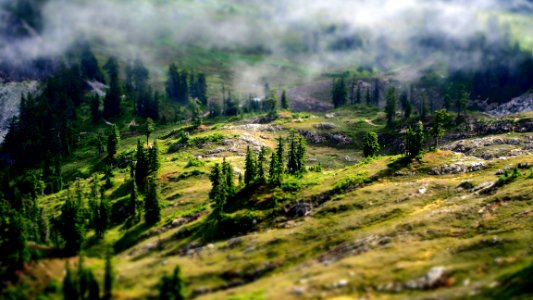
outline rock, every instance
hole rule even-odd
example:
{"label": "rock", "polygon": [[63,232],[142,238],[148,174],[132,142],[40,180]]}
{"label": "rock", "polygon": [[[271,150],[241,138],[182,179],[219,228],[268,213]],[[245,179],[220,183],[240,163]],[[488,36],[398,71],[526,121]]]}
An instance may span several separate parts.
{"label": "rock", "polygon": [[209,155],[217,154],[221,153],[226,152],[226,149],[222,148],[218,148],[216,149],[210,150],[206,152]]}
{"label": "rock", "polygon": [[532,166],[528,163],[526,163],[522,162],[524,163],[519,163],[518,166],[518,168],[523,169],[530,169],[531,167]]}
{"label": "rock", "polygon": [[226,126],[222,129],[231,130],[254,131],[255,132],[278,132],[282,130],[281,126],[277,125],[259,124],[244,124],[246,125],[230,126]]}
{"label": "rock", "polygon": [[527,112],[533,111],[533,93],[529,92],[513,99],[509,102],[503,104],[493,110],[488,113],[496,116],[500,116],[518,113]]}
{"label": "rock", "polygon": [[445,268],[441,266],[437,266],[430,269],[423,277],[405,282],[405,287],[409,289],[432,289],[442,285],[445,278]]}
{"label": "rock", "polygon": [[348,284],[348,280],[344,279],[340,279],[338,282],[334,283],[333,287],[336,288],[346,287]]}
{"label": "rock", "polygon": [[483,169],[486,165],[482,162],[478,162],[475,161],[471,162],[458,162],[453,164],[434,167],[432,169],[429,173],[431,175],[439,175],[458,174],[462,174],[466,173],[475,172]]}
{"label": "rock", "polygon": [[231,238],[231,239],[227,241],[227,247],[231,249],[232,249],[242,244],[242,239],[238,237],[234,237],[236,238]]}
{"label": "rock", "polygon": [[294,204],[288,209],[287,214],[290,217],[304,217],[310,214],[310,213],[312,209],[312,204],[308,203],[299,202]]}
{"label": "rock", "polygon": [[423,195],[424,194],[427,192],[427,188],[425,187],[421,187],[418,189],[418,193]]}
{"label": "rock", "polygon": [[176,218],[178,219],[174,219],[171,224],[173,228],[181,226],[187,223],[187,220],[183,218]]}
{"label": "rock", "polygon": [[336,114],[335,116],[335,113],[329,113],[325,115],[326,120],[327,119],[331,119],[335,118]]}
{"label": "rock", "polygon": [[331,130],[337,128],[337,126],[331,123],[320,123],[318,124],[314,124],[313,127],[317,129],[324,130]]}
{"label": "rock", "polygon": [[305,293],[305,289],[304,287],[296,286],[291,289],[292,294],[299,296],[304,295]]}

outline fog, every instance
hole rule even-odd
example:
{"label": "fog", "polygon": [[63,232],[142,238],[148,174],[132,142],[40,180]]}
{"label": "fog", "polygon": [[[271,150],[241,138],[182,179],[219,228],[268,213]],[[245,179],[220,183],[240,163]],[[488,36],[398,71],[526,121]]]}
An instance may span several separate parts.
{"label": "fog", "polygon": [[[487,30],[486,17],[503,12],[510,12],[531,15],[533,11],[533,2],[526,0],[499,1],[495,0],[385,0],[381,1],[359,0],[272,0],[268,1],[252,0],[154,0],[150,1],[130,0],[48,0],[42,8],[43,27],[40,33],[31,31],[29,36],[14,40],[4,36],[0,38],[1,59],[16,63],[45,57],[60,57],[78,40],[96,41],[110,51],[125,60],[140,56],[148,65],[157,65],[162,55],[168,55],[168,45],[174,45],[241,51],[245,49],[260,49],[261,54],[272,58],[285,60],[296,65],[303,65],[311,71],[307,76],[333,70],[369,66],[387,71],[405,63],[419,67],[435,63],[434,49],[417,48],[412,39],[422,35],[461,41],[469,39],[480,33],[496,39],[501,32]],[[237,80],[246,78],[249,82],[270,76],[279,71],[275,67],[236,61],[233,68]],[[475,65],[476,52],[472,51],[465,56]],[[451,60],[445,53],[437,58],[441,61]],[[4,7],[8,0],[1,0],[0,6]]]}

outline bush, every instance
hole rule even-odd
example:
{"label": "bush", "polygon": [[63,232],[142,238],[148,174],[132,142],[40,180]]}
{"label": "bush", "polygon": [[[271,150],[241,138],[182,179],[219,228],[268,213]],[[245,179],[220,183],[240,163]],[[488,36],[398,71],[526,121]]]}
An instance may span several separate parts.
{"label": "bush", "polygon": [[218,227],[221,234],[226,237],[233,236],[246,233],[254,229],[261,219],[259,213],[252,211],[241,211],[231,214],[223,214]]}
{"label": "bush", "polygon": [[498,180],[497,185],[499,186],[503,186],[509,184],[514,181],[522,175],[518,168],[516,166],[510,174],[510,172],[506,170],[504,174],[499,177]]}
{"label": "bush", "polygon": [[186,166],[185,166],[186,168],[195,167],[201,167],[205,165],[205,162],[200,160],[196,158],[193,158],[188,161]]}
{"label": "bush", "polygon": [[323,170],[322,166],[320,163],[318,164],[317,165],[308,167],[308,170],[312,172],[314,172],[321,173]]}
{"label": "bush", "polygon": [[369,182],[369,180],[366,176],[362,175],[357,175],[359,176],[349,176],[346,178],[336,183],[331,191],[333,193],[338,193],[344,191],[349,188],[353,186],[360,185]]}
{"label": "bush", "polygon": [[300,190],[301,189],[301,185],[300,180],[296,178],[291,176],[292,177],[287,177],[281,184],[281,189],[285,192],[295,192]]}

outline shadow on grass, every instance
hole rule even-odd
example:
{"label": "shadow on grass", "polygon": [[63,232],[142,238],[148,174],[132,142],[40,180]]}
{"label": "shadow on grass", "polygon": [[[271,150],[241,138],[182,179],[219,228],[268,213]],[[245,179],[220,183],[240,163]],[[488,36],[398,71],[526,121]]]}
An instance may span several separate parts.
{"label": "shadow on grass", "polygon": [[127,231],[113,246],[115,253],[119,253],[131,247],[137,243],[142,234],[153,226],[147,224],[143,222]]}

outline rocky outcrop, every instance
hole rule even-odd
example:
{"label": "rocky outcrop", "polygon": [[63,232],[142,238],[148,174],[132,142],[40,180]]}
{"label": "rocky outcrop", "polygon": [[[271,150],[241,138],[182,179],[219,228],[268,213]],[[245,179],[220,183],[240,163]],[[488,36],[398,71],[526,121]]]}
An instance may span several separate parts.
{"label": "rocky outcrop", "polygon": [[497,116],[501,116],[506,115],[533,111],[533,95],[532,91],[522,95],[518,97],[513,99],[509,102],[501,105],[495,109],[488,112],[491,114]]}
{"label": "rocky outcrop", "polygon": [[430,171],[430,175],[438,175],[457,174],[461,174],[473,172],[478,171],[484,168],[485,164],[482,162],[457,162],[457,163],[435,167]]}
{"label": "rocky outcrop", "polygon": [[306,130],[298,130],[299,134],[303,136],[309,143],[314,144],[320,144],[327,143],[335,145],[348,145],[353,143],[353,139],[345,134],[339,133],[330,133],[322,134]]}
{"label": "rocky outcrop", "polygon": [[473,156],[488,160],[503,157],[514,157],[530,153],[533,149],[533,136],[521,137],[497,137],[488,137],[462,140],[456,141],[441,148],[444,150],[449,150],[460,153],[463,153],[469,156]]}
{"label": "rocky outcrop", "polygon": [[2,142],[4,137],[7,132],[8,127],[10,121],[13,117],[18,115],[19,106],[22,95],[28,94],[32,94],[36,92],[38,87],[38,81],[28,81],[26,82],[0,82],[0,143]]}

